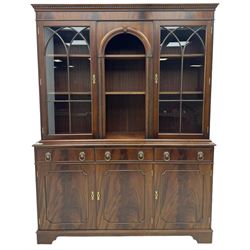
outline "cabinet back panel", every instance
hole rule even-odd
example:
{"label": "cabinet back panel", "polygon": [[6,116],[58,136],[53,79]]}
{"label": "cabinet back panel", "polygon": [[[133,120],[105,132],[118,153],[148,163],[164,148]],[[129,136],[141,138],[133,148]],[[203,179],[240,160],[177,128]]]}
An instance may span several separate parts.
{"label": "cabinet back panel", "polygon": [[105,63],[105,79],[106,91],[145,91],[145,59],[134,60],[128,59],[130,60],[119,59],[115,60],[106,60]]}
{"label": "cabinet back panel", "polygon": [[128,95],[116,95],[114,96],[106,96],[106,126],[107,132],[119,132],[123,133],[134,132],[145,132],[145,99],[144,95],[134,95],[136,96]]}

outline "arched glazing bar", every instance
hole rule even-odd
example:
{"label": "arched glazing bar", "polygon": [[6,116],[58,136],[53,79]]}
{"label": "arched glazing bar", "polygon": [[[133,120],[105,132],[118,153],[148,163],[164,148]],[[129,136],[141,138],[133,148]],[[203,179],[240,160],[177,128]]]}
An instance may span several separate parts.
{"label": "arched glazing bar", "polygon": [[[193,36],[197,36],[202,45],[203,49],[205,49],[205,45],[203,40],[199,34],[198,32],[205,28],[202,26],[197,28],[196,30],[190,27],[185,26],[181,26],[174,29],[170,29],[166,26],[162,26],[161,28],[169,32],[163,40],[160,45],[160,49],[161,53],[164,46],[167,41],[167,40],[171,35],[174,37],[178,44],[182,53],[184,53],[187,46],[188,46],[189,42]],[[180,31],[183,29],[187,29],[191,31],[192,32],[190,36],[187,38],[186,39],[185,44],[182,44],[180,43],[185,41],[180,41],[180,40],[176,34],[175,33],[176,31]]]}
{"label": "arched glazing bar", "polygon": [[184,27],[192,31],[193,33],[188,37],[187,42],[185,46],[183,46],[183,54],[184,54],[188,44],[192,37],[196,36],[199,40],[202,45],[203,49],[203,54],[205,50],[205,45],[203,40],[199,34],[198,32],[202,30],[204,27],[202,26],[200,27],[196,30],[195,30],[190,27]]}
{"label": "arched glazing bar", "polygon": [[76,32],[76,33],[71,40],[69,46],[69,53],[70,55],[70,50],[72,46],[72,44],[75,40],[77,37],[78,36],[80,36],[83,40],[84,41],[85,41],[87,47],[89,52],[90,52],[90,46],[87,40],[83,35],[82,32],[88,29],[88,27],[82,27],[82,29],[78,31],[74,28],[73,27],[69,27],[71,30]]}
{"label": "arched glazing bar", "polygon": [[58,33],[61,29],[62,30],[64,29],[61,27],[58,29],[54,31],[54,30],[49,27],[47,27],[48,30],[53,33],[47,41],[46,45],[45,46],[45,54],[47,54],[47,49],[50,42],[53,41],[54,36],[57,36],[62,43],[65,49],[66,54],[68,54],[68,50],[66,45],[63,39]]}
{"label": "arched glazing bar", "polygon": [[[60,39],[65,49],[66,53],[66,54],[70,54],[70,50],[72,46],[72,44],[75,40],[77,36],[80,36],[85,43],[87,47],[89,52],[90,52],[90,45],[88,41],[84,36],[82,33],[84,31],[90,28],[88,27],[80,27],[80,28],[78,32],[74,27],[61,27],[55,30],[49,27],[47,27],[53,34],[48,38],[45,46],[45,52],[46,54],[48,44],[49,44],[52,39],[55,35]],[[68,44],[69,44],[67,48],[67,44],[64,40],[61,35],[58,34],[58,32],[62,31],[66,30],[64,29],[70,30],[77,33],[72,37],[72,38]]]}
{"label": "arched glazing bar", "polygon": [[165,44],[167,40],[171,35],[175,38],[177,42],[180,46],[180,50],[181,48],[181,44],[179,39],[174,32],[182,27],[178,27],[173,30],[171,30],[164,26],[161,27],[161,28],[169,32],[165,38],[163,40],[160,45],[160,52],[161,52],[163,47]]}

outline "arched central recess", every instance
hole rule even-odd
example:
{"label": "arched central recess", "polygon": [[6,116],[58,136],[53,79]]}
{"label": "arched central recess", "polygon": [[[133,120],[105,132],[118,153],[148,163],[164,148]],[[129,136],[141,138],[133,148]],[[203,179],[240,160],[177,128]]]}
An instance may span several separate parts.
{"label": "arched central recess", "polygon": [[143,42],[135,35],[128,32],[115,34],[107,43],[104,51],[105,89],[105,129],[104,133],[106,138],[146,138],[146,91],[147,87],[146,66],[146,52]]}

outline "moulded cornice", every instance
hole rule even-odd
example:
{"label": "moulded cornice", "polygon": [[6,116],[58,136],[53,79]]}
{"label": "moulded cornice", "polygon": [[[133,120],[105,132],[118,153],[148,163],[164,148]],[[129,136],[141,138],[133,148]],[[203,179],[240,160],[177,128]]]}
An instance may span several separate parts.
{"label": "moulded cornice", "polygon": [[154,10],[205,10],[203,11],[210,10],[215,10],[218,5],[217,3],[212,3],[210,4],[32,4],[33,8],[37,11],[69,11],[67,10],[76,11],[87,11],[89,10],[94,11],[98,11],[109,10],[113,11],[118,10],[116,11],[123,10],[149,10],[147,11]]}

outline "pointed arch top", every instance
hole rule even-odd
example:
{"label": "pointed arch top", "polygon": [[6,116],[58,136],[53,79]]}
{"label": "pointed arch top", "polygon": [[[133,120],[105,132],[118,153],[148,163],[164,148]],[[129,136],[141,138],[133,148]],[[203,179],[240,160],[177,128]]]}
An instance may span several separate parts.
{"label": "pointed arch top", "polygon": [[121,27],[114,29],[107,33],[103,38],[100,44],[99,55],[100,57],[104,57],[105,53],[105,50],[108,43],[111,39],[117,35],[125,33],[127,33],[131,34],[135,36],[143,43],[145,50],[146,57],[152,57],[152,49],[150,44],[147,38],[142,32],[130,27]]}

